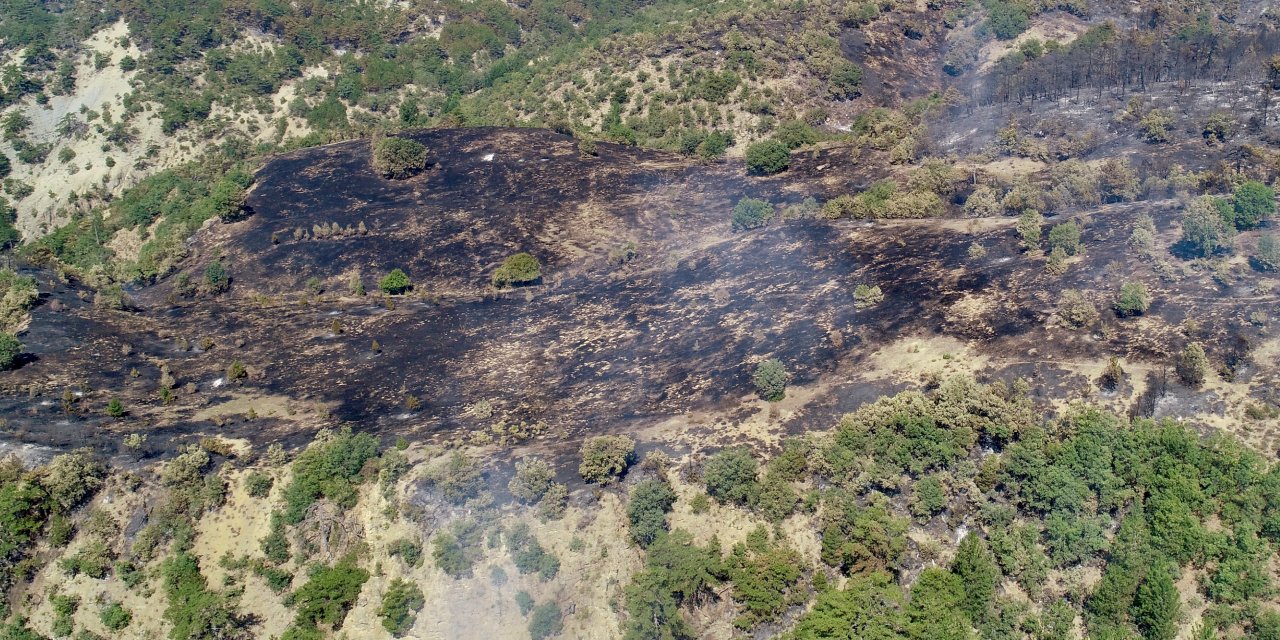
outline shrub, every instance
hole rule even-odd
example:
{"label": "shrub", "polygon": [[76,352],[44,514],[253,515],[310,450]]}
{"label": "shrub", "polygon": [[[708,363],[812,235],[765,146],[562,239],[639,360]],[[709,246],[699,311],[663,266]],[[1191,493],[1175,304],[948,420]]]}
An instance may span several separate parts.
{"label": "shrub", "polygon": [[816,143],[819,139],[816,131],[808,124],[801,120],[791,120],[781,124],[773,136],[789,149],[795,149]]}
{"label": "shrub", "polygon": [[13,334],[6,332],[0,332],[0,370],[6,370],[11,369],[15,366],[22,350],[22,346]]}
{"label": "shrub", "polygon": [[758,463],[749,450],[743,447],[737,447],[719,451],[707,461],[703,471],[703,478],[710,496],[720,501],[741,504],[747,504],[753,501],[758,489],[757,475]]}
{"label": "shrub", "polygon": [[528,627],[532,640],[544,640],[560,634],[563,629],[562,611],[556,602],[548,602],[533,608]]}
{"label": "shrub", "polygon": [[856,286],[853,294],[856,308],[863,309],[873,307],[883,302],[884,296],[882,289],[878,285],[871,286],[864,283]]}
{"label": "shrub", "polygon": [[1186,346],[1176,361],[1175,369],[1180,379],[1189,386],[1197,387],[1203,384],[1208,368],[1208,359],[1202,346],[1196,342]]}
{"label": "shrub", "polygon": [[216,295],[225,292],[229,287],[230,278],[225,268],[220,261],[215,260],[205,267],[203,274],[203,280],[204,290],[207,294]]}
{"label": "shrub", "polygon": [[766,140],[752,144],[747,148],[745,161],[748,171],[755,174],[773,174],[783,171],[789,166],[790,158],[790,152],[786,145],[775,139],[770,138]]}
{"label": "shrub", "polygon": [[532,597],[527,591],[521,590],[514,597],[518,606],[518,608],[522,616],[527,616],[534,607],[535,603]]}
{"label": "shrub", "polygon": [[379,288],[384,292],[390,295],[400,295],[406,292],[412,286],[411,282],[402,269],[395,268],[379,281]]}
{"label": "shrub", "polygon": [[378,140],[373,144],[372,155],[373,169],[385,178],[400,179],[405,178],[415,174],[426,168],[428,161],[428,153],[426,147],[415,141],[403,138],[391,137]]}
{"label": "shrub", "polygon": [[1142,118],[1139,124],[1144,139],[1151,143],[1163,143],[1169,141],[1169,135],[1173,125],[1173,119],[1171,114],[1163,110],[1153,109]]}
{"label": "shrub", "polygon": [[1150,306],[1149,294],[1144,283],[1123,283],[1118,292],[1114,305],[1116,312],[1122,316],[1131,316],[1143,314]]}
{"label": "shrub", "polygon": [[422,544],[404,537],[389,544],[388,549],[388,555],[391,557],[400,557],[408,566],[415,567],[421,566],[422,560]]}
{"label": "shrub", "polygon": [[425,604],[424,595],[416,584],[398,578],[392,580],[384,594],[379,613],[384,628],[393,635],[402,636],[411,629],[416,619],[417,614]]}
{"label": "shrub", "polygon": [[268,474],[258,471],[253,471],[245,477],[245,487],[246,491],[251,497],[260,498],[267,497],[274,483],[274,479]]}
{"label": "shrub", "polygon": [[840,60],[836,64],[828,78],[828,96],[835,100],[849,100],[859,96],[863,74],[863,70],[858,66],[848,61]]}
{"label": "shrub", "polygon": [[1264,184],[1256,181],[1247,181],[1237,187],[1233,195],[1235,217],[1234,222],[1238,229],[1247,229],[1257,225],[1260,221],[1274,214],[1276,209],[1275,192]]}
{"label": "shrub", "polygon": [[632,489],[627,511],[633,540],[644,547],[650,545],[659,535],[667,530],[666,514],[670,511],[676,499],[675,493],[666,482],[656,479],[649,479],[638,484]]}
{"label": "shrub", "polygon": [[[1272,271],[1280,270],[1280,239],[1275,235],[1268,234],[1260,237],[1258,241],[1255,258],[1259,266],[1264,270]],[[4,363],[3,350],[0,346],[0,365]],[[0,344],[3,344],[5,334],[0,334]]]}
{"label": "shrub", "polygon": [[493,273],[491,281],[493,286],[500,288],[508,286],[531,283],[537,281],[541,276],[541,266],[537,258],[525,251],[508,257]]}
{"label": "shrub", "polygon": [[1092,325],[1099,320],[1099,313],[1097,308],[1082,291],[1067,288],[1060,296],[1057,312],[1058,316],[1069,326],[1076,328],[1084,328]]}
{"label": "shrub", "polygon": [[515,474],[508,484],[508,489],[515,498],[529,504],[538,503],[550,488],[554,479],[554,470],[549,463],[538,458],[525,458],[515,464]]}
{"label": "shrub", "polygon": [[120,631],[127,627],[132,620],[132,613],[118,602],[113,601],[104,607],[100,613],[100,620],[105,627],[112,631]]}
{"label": "shrub", "polygon": [[746,230],[764,226],[772,218],[774,211],[773,205],[766,201],[743,196],[733,207],[731,225],[734,230]]}
{"label": "shrub", "polygon": [[598,436],[586,439],[581,448],[581,459],[579,471],[584,480],[591,483],[603,484],[622,474],[634,460],[635,441],[630,437],[623,434],[614,436]]}
{"label": "shrub", "polygon": [[774,359],[769,359],[759,363],[752,376],[752,383],[756,388],[761,398],[771,402],[781,401],[785,396],[785,391],[788,375],[781,361]]}

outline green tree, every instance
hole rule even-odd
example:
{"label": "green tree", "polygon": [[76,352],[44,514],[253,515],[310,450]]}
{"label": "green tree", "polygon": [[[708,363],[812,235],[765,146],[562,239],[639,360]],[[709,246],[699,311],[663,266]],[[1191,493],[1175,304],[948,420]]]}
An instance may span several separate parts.
{"label": "green tree", "polygon": [[1219,248],[1227,244],[1231,237],[1231,230],[1218,209],[1212,196],[1203,196],[1191,202],[1187,207],[1182,220],[1183,241],[1191,245],[1200,256],[1209,257]]}
{"label": "green tree", "polygon": [[1017,230],[1021,239],[1022,245],[1026,250],[1030,251],[1039,249],[1042,233],[1043,216],[1037,210],[1028,210],[1019,216],[1017,224]]}
{"label": "green tree", "polygon": [[1074,221],[1068,221],[1052,227],[1048,235],[1047,244],[1050,250],[1060,249],[1068,255],[1075,255],[1080,250],[1081,230]]}
{"label": "green tree", "polygon": [[353,606],[369,576],[368,572],[356,566],[354,558],[348,557],[331,567],[324,567],[312,573],[310,580],[293,594],[296,615],[295,625],[305,628],[313,628],[322,624],[334,629],[340,629],[349,609]]}
{"label": "green tree", "polygon": [[1150,306],[1150,298],[1145,284],[1138,282],[1129,282],[1121,285],[1114,303],[1114,308],[1120,316],[1131,316],[1143,314]]}
{"label": "green tree", "polygon": [[384,177],[396,179],[406,178],[426,168],[428,161],[428,153],[425,146],[413,140],[396,137],[389,137],[378,140],[373,144],[372,155],[373,168]]}
{"label": "green tree", "polygon": [[748,504],[752,502],[758,490],[757,474],[758,470],[758,462],[746,447],[734,447],[717,452],[704,464],[703,477],[706,484],[708,494],[720,501],[741,504]]}
{"label": "green tree", "polygon": [[1274,214],[1276,209],[1275,194],[1274,190],[1260,182],[1248,180],[1235,189],[1233,196],[1235,216],[1235,226],[1240,229],[1247,229],[1255,226],[1262,220]]}
{"label": "green tree", "polygon": [[969,624],[962,608],[964,601],[964,590],[960,578],[940,567],[930,567],[921,572],[911,590],[907,611],[909,638],[921,640],[965,640],[968,636]]}
{"label": "green tree", "polygon": [[1191,343],[1186,346],[1177,359],[1175,366],[1176,372],[1183,382],[1192,387],[1198,387],[1204,382],[1208,369],[1208,359],[1202,346],[1197,343]]}
{"label": "green tree", "polygon": [[1177,635],[1180,610],[1180,601],[1178,592],[1170,571],[1167,567],[1155,567],[1149,572],[1138,588],[1134,598],[1132,613],[1134,622],[1146,640],[1171,640]]}
{"label": "green tree", "polygon": [[537,606],[533,609],[529,621],[528,628],[532,640],[544,640],[560,634],[563,629],[563,616],[560,606],[555,602],[548,602]]}
{"label": "green tree", "polygon": [[412,284],[405,272],[399,268],[395,268],[379,281],[379,288],[384,292],[390,295],[401,295],[410,289]]}
{"label": "green tree", "polygon": [[676,499],[676,495],[667,483],[659,479],[648,479],[639,483],[632,488],[627,510],[633,540],[644,547],[650,546],[656,538],[667,530],[666,514],[670,511]]}
{"label": "green tree", "polygon": [[943,510],[947,504],[947,497],[942,483],[936,474],[931,474],[918,480],[915,484],[910,506],[911,511],[917,518],[926,519]]}
{"label": "green tree", "polygon": [[756,174],[773,174],[783,171],[789,166],[790,158],[790,152],[786,145],[778,140],[772,138],[752,144],[747,148],[745,161],[749,172]]}
{"label": "green tree", "polygon": [[743,197],[733,206],[731,224],[734,231],[746,230],[761,227],[768,223],[772,217],[774,212],[773,205],[766,201],[748,197]]}
{"label": "green tree", "polygon": [[402,636],[408,632],[414,624],[417,614],[425,604],[424,596],[420,588],[412,582],[397,578],[391,581],[383,595],[379,613],[384,629],[396,636]]}
{"label": "green tree", "polygon": [[788,375],[781,361],[774,359],[767,359],[758,364],[752,377],[752,381],[760,396],[767,401],[774,402],[782,400],[785,396],[785,391]]}
{"label": "green tree", "polygon": [[12,369],[15,365],[22,351],[22,345],[13,334],[6,332],[0,332],[0,370],[5,370]]}
{"label": "green tree", "polygon": [[983,538],[973,533],[968,533],[960,543],[950,569],[960,579],[964,595],[961,606],[972,621],[981,621],[985,619],[990,611],[1000,573],[994,557]]}
{"label": "green tree", "polygon": [[586,439],[580,450],[581,461],[579,468],[580,474],[586,482],[604,484],[623,473],[634,460],[635,441],[625,434],[615,436],[598,436]]}
{"label": "green tree", "polygon": [[796,640],[900,640],[905,638],[906,620],[903,611],[904,601],[903,592],[886,572],[875,572],[851,577],[843,590],[831,589],[820,591],[813,607],[799,618],[792,633]]}
{"label": "green tree", "polygon": [[495,271],[492,276],[492,285],[501,288],[508,286],[531,283],[537,281],[541,276],[541,266],[537,258],[528,253],[522,252],[508,257]]}

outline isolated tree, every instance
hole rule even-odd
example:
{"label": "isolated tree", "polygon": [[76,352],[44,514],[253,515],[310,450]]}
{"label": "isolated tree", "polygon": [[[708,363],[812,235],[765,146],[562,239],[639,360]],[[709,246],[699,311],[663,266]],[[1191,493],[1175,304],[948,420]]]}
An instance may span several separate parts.
{"label": "isolated tree", "polygon": [[1147,574],[1135,593],[1131,614],[1135,624],[1146,640],[1171,640],[1177,635],[1180,606],[1179,594],[1170,572],[1166,567],[1154,567]]}
{"label": "isolated tree", "polygon": [[1122,316],[1133,316],[1142,314],[1150,307],[1150,301],[1148,291],[1144,283],[1137,282],[1129,282],[1121,285],[1114,303],[1114,307],[1117,313]]}
{"label": "isolated tree", "polygon": [[985,619],[991,607],[1000,573],[994,557],[983,538],[971,532],[961,540],[950,569],[960,579],[964,594],[961,606],[971,619],[976,622]]}
{"label": "isolated tree", "polygon": [[604,484],[623,473],[634,460],[635,441],[627,435],[589,437],[583,444],[580,451],[581,459],[579,471],[584,480],[590,483]]}
{"label": "isolated tree", "polygon": [[775,139],[771,138],[751,145],[746,150],[746,166],[751,173],[760,174],[773,174],[785,170],[789,165],[790,153],[785,144]]}
{"label": "isolated tree", "polygon": [[0,332],[0,370],[7,370],[13,368],[17,362],[22,350],[22,345],[13,334],[6,332]]}
{"label": "isolated tree", "polygon": [[400,179],[408,177],[426,168],[428,161],[428,153],[426,147],[420,143],[409,139],[396,137],[390,137],[377,140],[373,143],[372,156],[373,169],[385,178]]}
{"label": "isolated tree", "polygon": [[528,253],[522,252],[509,257],[494,271],[491,281],[494,286],[500,288],[513,285],[525,284],[537,281],[541,276],[541,266],[537,258]]}
{"label": "isolated tree", "polygon": [[1184,348],[1176,362],[1175,369],[1179,377],[1189,386],[1198,387],[1204,382],[1208,369],[1208,359],[1202,346],[1197,343],[1191,343]]}
{"label": "isolated tree", "polygon": [[1235,213],[1234,222],[1237,229],[1247,229],[1257,225],[1260,221],[1274,214],[1276,209],[1276,194],[1271,188],[1260,182],[1254,181],[1247,181],[1235,189],[1233,196],[1233,201]]}
{"label": "isolated tree", "polygon": [[379,281],[379,288],[384,292],[390,295],[399,295],[405,293],[412,285],[410,280],[403,270],[395,268]]}
{"label": "isolated tree", "polygon": [[774,359],[768,359],[758,364],[752,377],[752,381],[761,397],[767,401],[774,402],[782,400],[785,396],[785,391],[788,375],[781,361]]}
{"label": "isolated tree", "polygon": [[1067,255],[1075,255],[1080,250],[1081,230],[1074,221],[1068,221],[1054,226],[1048,234],[1047,244],[1051,252],[1055,249],[1061,249]]}
{"label": "isolated tree", "polygon": [[1203,257],[1209,257],[1220,247],[1226,244],[1231,236],[1231,230],[1218,208],[1212,196],[1203,196],[1192,201],[1187,207],[1182,220],[1183,240],[1195,248],[1196,252]]}

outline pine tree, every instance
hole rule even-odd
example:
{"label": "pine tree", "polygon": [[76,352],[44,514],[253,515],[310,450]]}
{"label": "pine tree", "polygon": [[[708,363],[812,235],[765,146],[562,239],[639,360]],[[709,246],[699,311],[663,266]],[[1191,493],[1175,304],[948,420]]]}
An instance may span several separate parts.
{"label": "pine tree", "polygon": [[1134,621],[1144,637],[1150,640],[1172,640],[1177,634],[1180,609],[1179,595],[1169,570],[1163,566],[1151,570],[1139,587],[1135,596],[1132,611]]}
{"label": "pine tree", "polygon": [[961,606],[973,621],[977,622],[985,619],[991,606],[999,573],[995,560],[984,539],[970,532],[960,543],[950,570],[960,578],[965,593]]}

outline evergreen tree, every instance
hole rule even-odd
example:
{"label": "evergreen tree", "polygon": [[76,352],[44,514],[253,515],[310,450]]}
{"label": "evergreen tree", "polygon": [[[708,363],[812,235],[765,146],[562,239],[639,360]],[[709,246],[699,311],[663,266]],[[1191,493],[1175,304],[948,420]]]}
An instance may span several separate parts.
{"label": "evergreen tree", "polygon": [[1169,570],[1162,567],[1151,570],[1139,587],[1135,596],[1132,611],[1133,620],[1145,638],[1149,640],[1172,640],[1177,634],[1180,609],[1179,595]]}
{"label": "evergreen tree", "polygon": [[971,532],[960,542],[956,556],[951,565],[951,571],[960,578],[964,593],[964,597],[961,606],[973,621],[980,621],[986,618],[993,600],[999,573],[995,560],[984,539]]}

